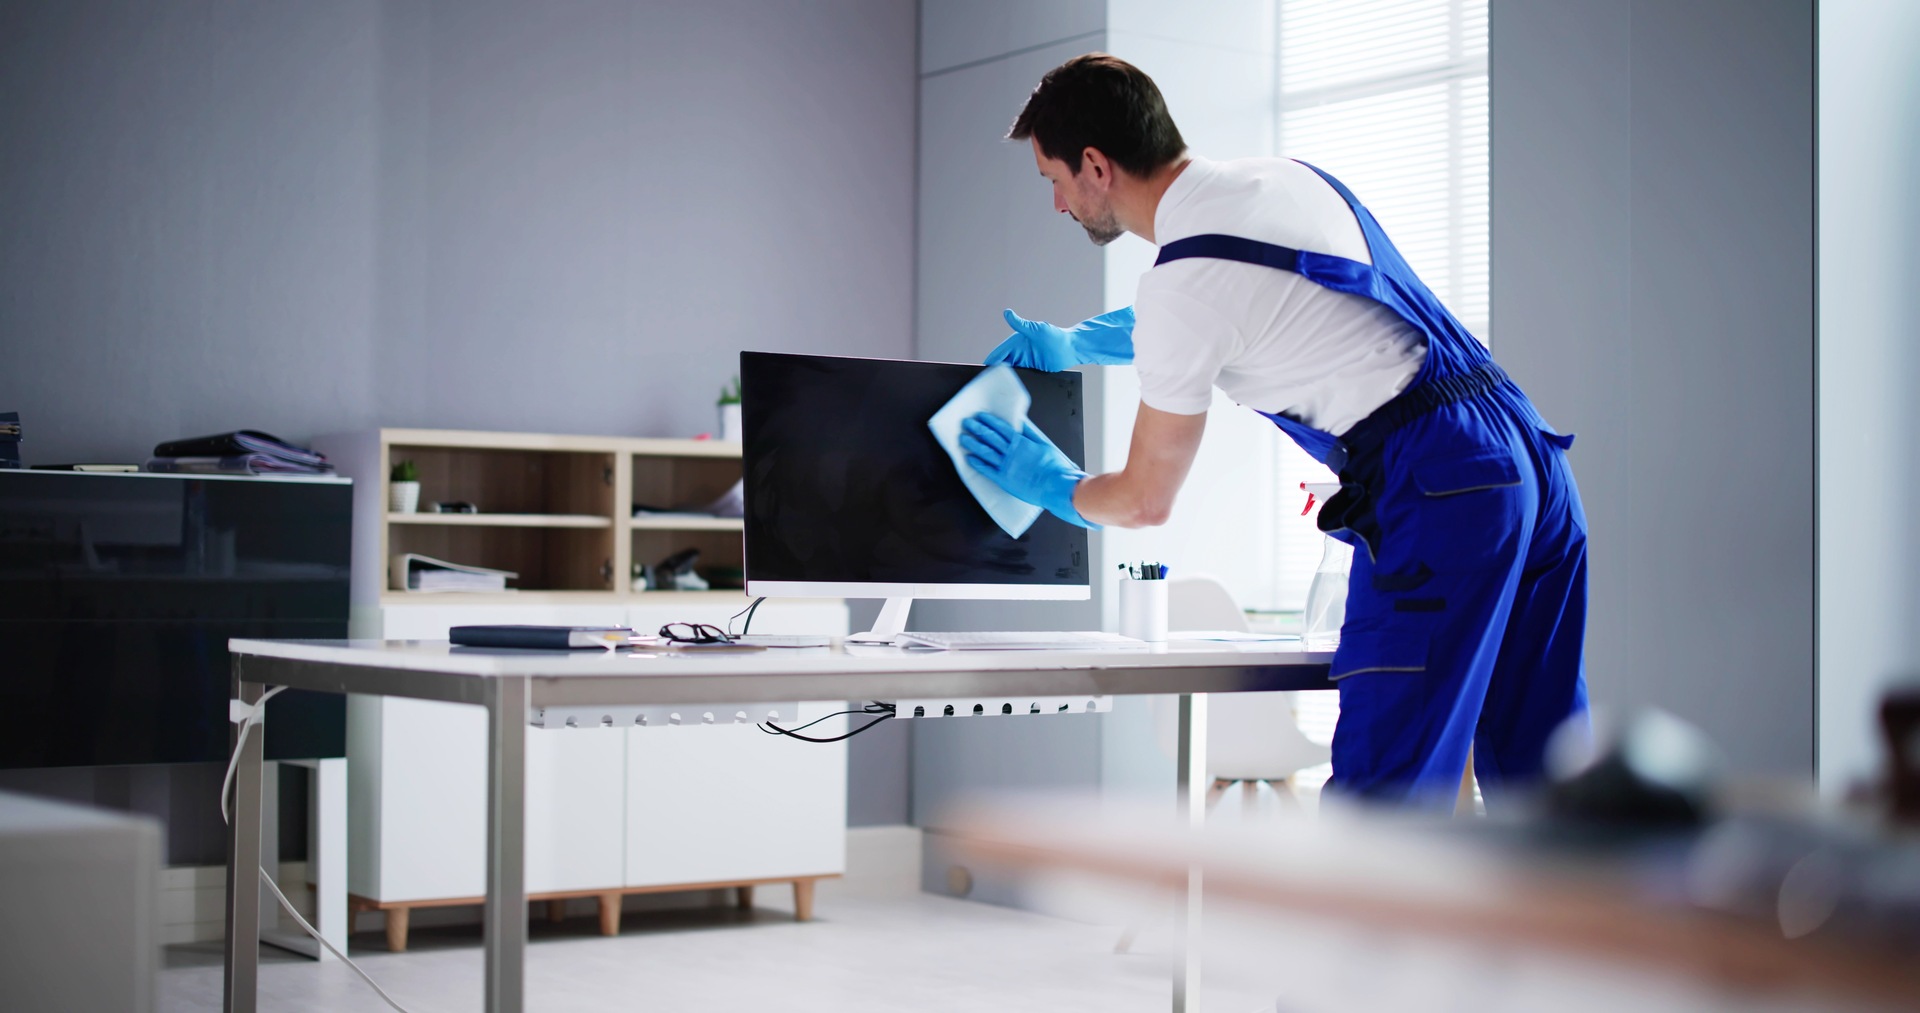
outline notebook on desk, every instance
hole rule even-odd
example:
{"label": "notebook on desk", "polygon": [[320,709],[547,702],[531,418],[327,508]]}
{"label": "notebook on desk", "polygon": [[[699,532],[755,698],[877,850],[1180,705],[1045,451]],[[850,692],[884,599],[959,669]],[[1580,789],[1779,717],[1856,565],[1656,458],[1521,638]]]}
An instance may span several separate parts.
{"label": "notebook on desk", "polygon": [[452,627],[449,632],[451,642],[460,646],[557,650],[598,649],[609,650],[629,644],[633,635],[632,628],[612,626],[577,627],[528,625],[466,625]]}

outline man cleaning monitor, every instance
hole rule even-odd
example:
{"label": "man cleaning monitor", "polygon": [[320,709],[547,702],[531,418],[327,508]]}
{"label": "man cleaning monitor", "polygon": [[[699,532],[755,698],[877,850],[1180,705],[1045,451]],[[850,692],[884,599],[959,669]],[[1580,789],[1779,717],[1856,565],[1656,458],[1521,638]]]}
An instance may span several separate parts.
{"label": "man cleaning monitor", "polygon": [[1355,547],[1345,622],[1332,670],[1342,703],[1328,790],[1414,805],[1452,806],[1469,753],[1488,797],[1539,778],[1548,735],[1570,716],[1585,720],[1586,521],[1565,453],[1573,438],[1555,433],[1480,344],[1417,277],[1358,198],[1331,175],[1305,163],[1272,157],[1213,162],[1189,153],[1155,83],[1141,70],[1108,54],[1072,58],[1043,76],[1007,136],[1030,142],[1040,174],[1052,185],[1055,210],[1072,216],[1100,246],[1129,231],[1160,247],[1157,263],[1139,282],[1135,305],[1064,328],[1005,314],[1014,331],[985,361],[1056,371],[1082,364],[1134,364],[1142,392],[1126,465],[1120,472],[1089,476],[1033,432],[981,413],[963,423],[969,462],[1013,495],[1076,524],[1132,527],[1164,524],[1200,445],[1213,386],[1267,417],[1338,476],[1342,487],[1320,510],[1319,526]]}

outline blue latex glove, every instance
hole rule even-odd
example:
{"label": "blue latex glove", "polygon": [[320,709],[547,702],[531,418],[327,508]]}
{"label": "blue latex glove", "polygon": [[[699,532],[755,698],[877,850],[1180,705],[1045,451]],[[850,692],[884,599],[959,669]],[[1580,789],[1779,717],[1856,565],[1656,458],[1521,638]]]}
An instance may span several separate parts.
{"label": "blue latex glove", "polygon": [[1014,332],[988,355],[983,364],[990,366],[1004,361],[1014,366],[1058,372],[1083,364],[1120,365],[1133,363],[1132,332],[1135,320],[1133,308],[1129,306],[1090,318],[1067,330],[1045,322],[1025,320],[1010,309],[1004,311],[1005,320]]}
{"label": "blue latex glove", "polygon": [[1074,490],[1088,474],[1077,467],[1029,421],[1018,432],[1005,420],[984,411],[963,421],[959,443],[966,452],[968,463],[1017,499],[1039,506],[1071,524],[1089,528],[1099,528],[1080,515],[1073,503]]}

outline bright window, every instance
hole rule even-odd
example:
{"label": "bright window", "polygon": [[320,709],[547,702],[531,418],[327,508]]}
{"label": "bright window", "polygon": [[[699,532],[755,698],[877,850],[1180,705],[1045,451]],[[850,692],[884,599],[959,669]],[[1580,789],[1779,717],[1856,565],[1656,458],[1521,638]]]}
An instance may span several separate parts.
{"label": "bright window", "polygon": [[[1485,0],[1279,0],[1276,153],[1311,163],[1342,180],[1372,211],[1416,272],[1477,337],[1487,340],[1489,307],[1487,14]],[[1314,531],[1298,524],[1283,526],[1276,562],[1279,603],[1296,607],[1303,603],[1322,547]],[[1329,481],[1326,470],[1290,446],[1278,474],[1277,503],[1299,503],[1298,483]]]}
{"label": "bright window", "polygon": [[[1488,340],[1489,280],[1487,8],[1485,0],[1279,0],[1276,153],[1311,163],[1342,180],[1368,207],[1420,277],[1478,338]],[[1317,534],[1303,525],[1282,525],[1277,547],[1280,600],[1302,604],[1321,549]],[[1297,699],[1302,731],[1317,741],[1330,742],[1338,711],[1335,693],[1302,693]],[[1326,470],[1291,446],[1276,471],[1279,503],[1297,502],[1300,481],[1328,481]],[[1323,767],[1299,778],[1308,791],[1324,781],[1331,768]]]}

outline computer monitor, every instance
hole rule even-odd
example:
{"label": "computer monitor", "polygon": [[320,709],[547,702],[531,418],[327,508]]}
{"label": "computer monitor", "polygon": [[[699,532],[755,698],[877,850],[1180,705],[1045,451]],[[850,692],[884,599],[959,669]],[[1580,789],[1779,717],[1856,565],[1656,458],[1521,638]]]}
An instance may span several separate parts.
{"label": "computer monitor", "polygon": [[[875,640],[899,633],[912,598],[1085,600],[1091,595],[1088,531],[1045,513],[1017,540],[998,527],[963,484],[953,462],[928,428],[928,420],[983,368],[977,365],[751,352],[741,354],[745,492],[745,572],[749,595],[889,598],[875,629]],[[1031,399],[1029,417],[1069,458],[1084,463],[1084,417],[1080,374],[1018,370]]]}

